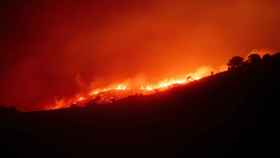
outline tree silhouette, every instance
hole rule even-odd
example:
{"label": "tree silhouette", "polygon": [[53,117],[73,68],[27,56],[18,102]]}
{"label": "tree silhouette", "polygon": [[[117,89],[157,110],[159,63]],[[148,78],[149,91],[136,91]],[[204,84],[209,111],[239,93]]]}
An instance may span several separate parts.
{"label": "tree silhouette", "polygon": [[229,61],[227,65],[228,65],[228,69],[231,70],[239,68],[243,65],[244,58],[243,58],[239,56],[236,56],[232,57]]}
{"label": "tree silhouette", "polygon": [[270,63],[272,60],[272,56],[269,54],[265,54],[262,58],[263,62],[266,63]]}
{"label": "tree silhouette", "polygon": [[276,53],[273,55],[273,60],[276,62],[280,62],[280,52]]}
{"label": "tree silhouette", "polygon": [[260,55],[256,54],[252,54],[248,56],[248,63],[251,64],[257,64],[261,62],[261,58]]}
{"label": "tree silhouette", "polygon": [[276,67],[280,66],[280,52],[273,54],[272,57],[272,61],[274,66]]}

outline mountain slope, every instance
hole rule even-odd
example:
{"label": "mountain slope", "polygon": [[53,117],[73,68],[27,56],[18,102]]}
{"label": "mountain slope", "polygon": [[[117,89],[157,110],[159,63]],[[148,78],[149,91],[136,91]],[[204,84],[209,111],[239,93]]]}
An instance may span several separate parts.
{"label": "mountain slope", "polygon": [[[236,157],[245,154],[251,155],[267,154],[265,147],[271,144],[270,138],[274,137],[273,130],[276,120],[274,112],[278,104],[279,80],[279,70],[280,66],[279,57],[275,56],[268,64],[264,62],[250,65],[246,65],[238,69],[214,75],[184,86],[180,86],[164,92],[149,96],[132,96],[111,104],[99,105],[93,103],[85,108],[72,108],[53,111],[22,113],[6,110],[0,111],[1,129],[1,141],[2,149],[16,155],[26,155],[31,153],[35,156],[47,157],[53,154],[58,157],[85,157],[91,155],[103,154],[105,156],[123,154],[130,157],[140,156],[167,157],[186,156],[203,157],[211,155]],[[113,144],[123,144],[118,147]],[[269,146],[270,150],[274,148]]]}

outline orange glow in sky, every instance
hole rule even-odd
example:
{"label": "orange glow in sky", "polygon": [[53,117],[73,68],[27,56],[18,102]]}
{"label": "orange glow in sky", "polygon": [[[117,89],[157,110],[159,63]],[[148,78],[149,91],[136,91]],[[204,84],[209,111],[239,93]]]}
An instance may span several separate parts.
{"label": "orange glow in sky", "polygon": [[[117,98],[135,94],[148,94],[155,91],[164,90],[175,85],[182,84],[209,75],[211,71],[219,72],[219,66],[227,63],[230,58],[237,55],[244,57],[252,50],[266,48],[274,50],[280,50],[279,28],[280,24],[279,8],[280,0],[236,0],[232,1],[212,0],[109,0],[71,1],[67,0],[27,1],[7,1],[1,5],[0,14],[1,23],[0,34],[0,106],[15,107],[20,110],[29,111],[45,109],[53,109],[66,107],[72,104],[83,104],[94,98]],[[210,71],[202,67],[204,65],[215,68]],[[191,74],[187,72],[195,72]]]}

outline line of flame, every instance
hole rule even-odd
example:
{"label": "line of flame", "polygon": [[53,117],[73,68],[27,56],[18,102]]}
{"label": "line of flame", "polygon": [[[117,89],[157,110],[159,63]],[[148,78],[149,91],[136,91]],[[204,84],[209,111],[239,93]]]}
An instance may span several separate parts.
{"label": "line of flame", "polygon": [[[83,95],[79,94],[74,97],[65,99],[55,100],[55,103],[48,106],[47,106],[46,110],[50,110],[66,108],[70,107],[73,105],[82,106],[89,102],[101,96],[103,96],[103,100],[102,98],[99,102],[100,103],[110,102],[113,98],[115,100],[135,94],[141,94],[145,95],[152,94],[159,91],[163,91],[166,90],[175,85],[183,85],[193,81],[198,80],[202,78],[210,75],[214,73],[214,69],[209,67],[202,67],[193,73],[189,73],[183,77],[179,78],[177,78],[165,79],[157,83],[152,83],[144,85],[140,85],[139,87],[133,87],[133,88],[127,83],[122,83],[114,84],[110,86],[103,88],[99,88],[90,90],[89,92]],[[215,72],[220,72],[225,71],[226,67],[224,66]]]}

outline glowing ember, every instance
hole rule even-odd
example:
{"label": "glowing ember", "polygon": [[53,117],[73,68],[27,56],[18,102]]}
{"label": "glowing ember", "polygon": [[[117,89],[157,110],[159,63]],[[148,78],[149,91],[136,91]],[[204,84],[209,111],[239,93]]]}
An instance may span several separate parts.
{"label": "glowing ember", "polygon": [[[125,98],[125,97],[137,94],[147,95],[166,90],[177,85],[183,85],[193,81],[198,80],[202,78],[210,75],[214,73],[213,69],[209,67],[200,67],[196,72],[187,74],[182,77],[173,78],[165,79],[159,82],[155,83],[150,83],[139,85],[133,85],[133,83],[129,83],[123,82],[125,83],[114,84],[104,88],[94,88],[88,92],[86,93],[82,93],[86,95],[84,95],[80,94],[75,97],[66,99],[64,98],[59,100],[55,100],[54,104],[50,106],[49,107],[48,105],[46,110],[49,110],[65,108],[69,107],[73,105],[79,106],[83,106],[88,102],[93,100],[97,103],[110,103],[114,100]],[[221,69],[215,72],[220,72],[225,70],[226,69]]]}
{"label": "glowing ember", "polygon": [[77,101],[80,102],[85,100],[87,98],[81,97],[79,97]]}
{"label": "glowing ember", "polygon": [[123,90],[127,90],[127,85],[121,84],[120,84],[116,86],[115,89],[116,90],[121,90],[119,91]]}

